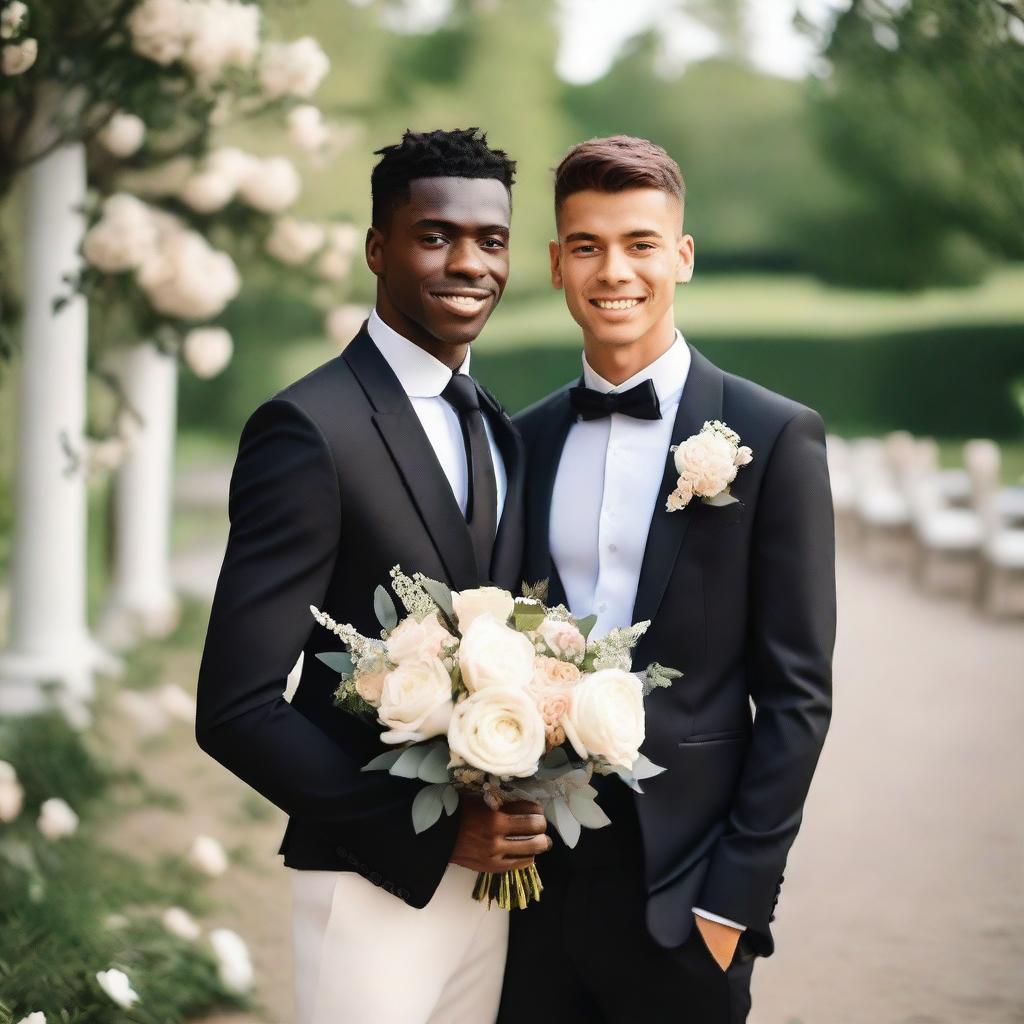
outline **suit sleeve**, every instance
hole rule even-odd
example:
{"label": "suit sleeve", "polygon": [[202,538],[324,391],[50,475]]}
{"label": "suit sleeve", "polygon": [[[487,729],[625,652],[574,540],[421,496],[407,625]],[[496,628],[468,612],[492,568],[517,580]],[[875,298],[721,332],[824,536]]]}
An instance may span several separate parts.
{"label": "suit sleeve", "polygon": [[214,599],[198,682],[196,738],[201,748],[292,817],[322,823],[327,833],[346,843],[343,852],[357,855],[371,880],[385,879],[408,891],[412,904],[425,906],[444,873],[457,831],[456,817],[446,817],[418,837],[411,827],[411,801],[420,785],[379,772],[365,773],[344,748],[283,698],[286,679],[315,626],[308,606],[321,606],[338,557],[342,493],[330,450],[316,425],[292,402],[276,398],[258,409],[245,427],[231,481],[229,502],[230,534]]}
{"label": "suit sleeve", "polygon": [[747,939],[757,953],[771,952],[769,928],[787,856],[800,825],[804,803],[831,718],[831,665],[836,619],[833,510],[825,454],[824,427],[818,414],[804,409],[785,425],[774,445],[763,477],[753,529],[751,564],[747,672],[755,716],[752,736],[724,834],[714,848],[697,906],[747,925]]}

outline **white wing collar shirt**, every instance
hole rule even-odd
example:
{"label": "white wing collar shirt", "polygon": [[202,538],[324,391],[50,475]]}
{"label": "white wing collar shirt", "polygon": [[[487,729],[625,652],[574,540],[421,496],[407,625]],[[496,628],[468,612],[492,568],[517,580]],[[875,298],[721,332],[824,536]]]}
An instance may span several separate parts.
{"label": "white wing collar shirt", "polygon": [[[666,500],[660,489],[672,439],[672,430],[690,366],[690,350],[678,329],[673,345],[654,362],[618,386],[600,376],[583,357],[584,386],[603,393],[624,392],[650,378],[659,398],[661,419],[644,420],[619,413],[588,421],[577,418],[566,438],[554,485],[549,525],[551,553],[573,614],[578,617],[594,613],[598,617],[591,636],[600,637],[616,627],[630,626],[649,527],[657,502]],[[742,930],[745,926],[694,907],[698,915]]]}
{"label": "white wing collar shirt", "polygon": [[[452,377],[452,371],[437,359],[395,331],[373,310],[368,318],[367,332],[394,372],[407,395],[442,468],[461,510],[465,515],[468,490],[468,475],[466,449],[458,414],[452,406],[440,396]],[[497,519],[500,523],[507,488],[506,470],[486,413],[483,418],[495,475],[497,494]],[[466,359],[456,372],[468,374],[471,354],[467,352]]]}

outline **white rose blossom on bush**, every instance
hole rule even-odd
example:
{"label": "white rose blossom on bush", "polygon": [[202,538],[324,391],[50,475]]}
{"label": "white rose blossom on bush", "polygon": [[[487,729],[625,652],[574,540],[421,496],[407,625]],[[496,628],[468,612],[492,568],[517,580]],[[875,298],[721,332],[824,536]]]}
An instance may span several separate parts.
{"label": "white rose blossom on bush", "polygon": [[252,988],[254,977],[254,972],[248,948],[242,938],[236,933],[228,929],[221,928],[213,930],[210,934],[210,942],[217,960],[219,979],[226,989],[237,994],[244,994]]}
{"label": "white rose blossom on bush", "polygon": [[144,121],[135,114],[117,111],[112,116],[105,127],[96,136],[103,147],[114,156],[121,158],[130,157],[140,149],[146,137],[146,126]]}
{"label": "white rose blossom on bush", "polygon": [[213,878],[222,875],[227,871],[229,864],[227,855],[219,841],[210,836],[200,835],[195,838],[188,854],[188,863],[197,870]]}
{"label": "white rose blossom on bush", "polygon": [[330,131],[324,122],[321,112],[317,107],[310,104],[304,104],[291,109],[286,118],[291,143],[302,151],[315,153],[324,148],[330,139]]}
{"label": "white rose blossom on bush", "polygon": [[289,43],[270,43],[265,46],[260,62],[259,77],[262,88],[267,97],[271,99],[287,96],[308,99],[313,95],[330,68],[330,61],[317,41],[308,35]]}
{"label": "white rose blossom on bush", "polygon": [[170,934],[189,942],[195,941],[201,935],[201,928],[197,921],[187,911],[180,907],[175,906],[165,909],[160,919],[164,927]]}
{"label": "white rose blossom on bush", "polygon": [[162,685],[156,693],[156,701],[163,710],[172,717],[186,723],[194,723],[196,716],[196,701],[194,696],[178,684],[169,682]]}
{"label": "white rose blossom on bush", "polygon": [[158,249],[137,271],[136,279],[155,310],[168,316],[185,320],[206,320],[218,315],[237,294],[241,283],[237,268],[229,255],[213,249],[202,235],[192,230],[182,230],[163,239]]}
{"label": "white rose blossom on bush", "polygon": [[79,825],[79,818],[75,811],[61,798],[51,798],[43,802],[37,822],[38,829],[43,836],[49,840],[54,841],[67,837],[75,833]]}
{"label": "white rose blossom on bush", "polygon": [[328,313],[325,319],[325,326],[326,332],[331,339],[341,345],[347,344],[357,333],[366,319],[369,311],[364,307],[356,304],[344,304],[333,308]]}
{"label": "white rose blossom on bush", "polygon": [[251,207],[264,213],[275,214],[281,213],[293,205],[298,198],[301,190],[301,180],[292,162],[285,157],[277,156],[256,162],[240,184],[238,191],[239,198]]}
{"label": "white rose blossom on bush", "polygon": [[463,681],[470,693],[494,686],[504,689],[522,689],[530,683],[534,674],[535,653],[533,645],[525,635],[498,621],[490,613],[483,613],[475,618],[464,634],[457,654]]}
{"label": "white rose blossom on bush", "polygon": [[728,494],[739,469],[753,461],[752,449],[740,445],[740,436],[720,421],[707,421],[698,434],[691,436],[672,449],[676,471],[679,475],[676,488],[668,497],[666,507],[669,512],[684,509],[695,496],[709,504],[720,505],[735,502]]}
{"label": "white rose blossom on bush", "polygon": [[25,73],[35,64],[38,54],[38,41],[33,38],[27,38],[20,42],[4,45],[0,51],[0,69],[5,76],[14,77]]}
{"label": "white rose blossom on bush", "polygon": [[119,1006],[125,1009],[129,1009],[139,1001],[139,994],[133,989],[128,975],[118,969],[109,969],[109,970],[97,972],[95,976],[100,987],[109,998]]}
{"label": "white rose blossom on bush", "polygon": [[156,252],[159,230],[151,208],[135,197],[126,193],[115,193],[104,200],[100,219],[88,230],[83,241],[83,255],[88,262],[102,272],[110,274],[136,269]]}
{"label": "white rose blossom on bush", "polygon": [[28,6],[20,0],[11,0],[0,9],[0,39],[11,39],[17,36],[27,22]]}
{"label": "white rose blossom on bush", "polygon": [[18,780],[15,768],[8,762],[0,760],[0,822],[9,823],[16,819],[20,813],[23,805],[24,791]]}
{"label": "white rose blossom on bush", "polygon": [[190,369],[199,379],[211,379],[223,371],[230,362],[233,351],[233,343],[230,333],[222,327],[200,327],[192,330],[185,336],[182,347],[182,356]]}
{"label": "white rose blossom on bush", "polygon": [[288,217],[277,219],[266,241],[265,249],[271,256],[288,265],[299,266],[306,263],[323,247],[326,237],[326,231],[321,225]]}
{"label": "white rose blossom on bush", "polygon": [[44,1013],[40,1011],[35,1011],[22,1018],[16,1024],[46,1024],[46,1017]]}
{"label": "white rose blossom on bush", "polygon": [[452,752],[477,769],[499,777],[525,778],[535,774],[545,747],[545,724],[532,698],[522,689],[491,686],[472,694],[456,706],[448,731],[448,742]]}
{"label": "white rose blossom on bush", "polygon": [[182,57],[188,32],[189,13],[187,0],[144,0],[130,14],[127,23],[133,49],[138,54],[161,65],[167,66]]}
{"label": "white rose blossom on bush", "polygon": [[382,742],[389,744],[419,742],[445,733],[451,719],[453,708],[451,676],[437,657],[423,657],[404,661],[385,676],[380,700],[379,721],[388,731],[381,735]]}
{"label": "white rose blossom on bush", "polygon": [[193,0],[188,4],[187,31],[182,60],[196,75],[200,83],[207,84],[218,80],[228,68],[246,69],[252,67],[259,53],[261,13],[259,7],[251,3],[240,3],[235,0]]}
{"label": "white rose blossom on bush", "polygon": [[598,756],[616,766],[629,770],[639,756],[639,748],[645,738],[645,726],[642,684],[634,674],[618,669],[604,669],[586,677],[572,690],[569,713],[562,723],[568,739],[579,756],[583,758]]}

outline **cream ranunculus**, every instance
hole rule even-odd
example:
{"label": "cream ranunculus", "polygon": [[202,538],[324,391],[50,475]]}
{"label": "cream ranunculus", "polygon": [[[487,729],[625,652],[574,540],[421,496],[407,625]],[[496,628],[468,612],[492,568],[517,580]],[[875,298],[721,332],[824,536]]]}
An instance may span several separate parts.
{"label": "cream ranunculus", "polygon": [[455,639],[441,623],[436,612],[432,612],[419,622],[412,615],[405,619],[390,633],[386,642],[387,655],[390,661],[397,665],[409,660],[418,659],[441,658],[446,647],[455,645]]}
{"label": "cream ranunculus", "polygon": [[545,619],[536,630],[538,634],[548,647],[556,656],[573,660],[582,659],[586,649],[586,640],[580,631],[573,623],[554,619]]}
{"label": "cream ranunculus", "polygon": [[452,593],[452,603],[458,622],[460,632],[465,633],[475,619],[483,614],[490,614],[497,622],[506,623],[514,610],[514,598],[505,590],[495,587],[481,587],[475,589]]}
{"label": "cream ranunculus", "polygon": [[195,375],[201,379],[209,379],[219,374],[230,362],[233,351],[233,343],[230,333],[222,327],[205,327],[190,330],[183,341],[183,356],[186,363]]}
{"label": "cream ranunculus", "polygon": [[557,693],[567,693],[574,688],[581,678],[581,673],[575,664],[552,657],[538,656],[535,661],[535,672],[529,687],[538,694]]}
{"label": "cream ranunculus", "polygon": [[527,637],[497,620],[488,612],[476,617],[463,635],[458,654],[460,670],[467,689],[472,692],[495,686],[506,688],[525,688],[531,681],[534,674],[535,653],[533,645]]}
{"label": "cream ranunculus", "polygon": [[95,976],[98,983],[106,995],[115,1003],[125,1009],[129,1009],[139,1000],[139,996],[132,987],[128,976],[123,972],[117,969],[97,972]]}
{"label": "cream ranunculus", "polygon": [[629,770],[636,761],[645,736],[645,721],[642,684],[636,676],[620,669],[605,669],[584,677],[572,690],[570,711],[562,723],[569,740],[580,758],[600,757],[612,764]]}
{"label": "cream ranunculus", "polygon": [[405,660],[385,676],[379,711],[379,722],[389,730],[381,735],[381,741],[391,744],[422,741],[445,733],[452,715],[453,706],[451,676],[437,657]]}
{"label": "cream ranunculus", "polygon": [[452,752],[472,767],[503,778],[525,778],[534,774],[545,749],[545,724],[532,697],[520,688],[491,686],[472,694],[456,706],[448,731],[448,742]]}
{"label": "cream ranunculus", "polygon": [[144,121],[136,115],[118,110],[111,118],[107,124],[97,135],[99,142],[113,155],[120,158],[130,157],[142,146],[146,133],[146,126]]}
{"label": "cream ranunculus", "polygon": [[6,761],[0,761],[0,822],[8,823],[17,818],[22,809],[24,793],[23,788],[19,782],[14,767]]}
{"label": "cream ranunculus", "polygon": [[210,934],[210,939],[218,964],[218,974],[222,984],[230,991],[239,994],[244,994],[252,988],[254,977],[254,971],[247,945],[237,933],[228,929],[221,928],[213,930]]}
{"label": "cream ranunculus", "polygon": [[52,841],[70,836],[77,830],[79,823],[79,818],[75,811],[61,798],[51,798],[43,802],[37,822],[38,829],[46,838]]}

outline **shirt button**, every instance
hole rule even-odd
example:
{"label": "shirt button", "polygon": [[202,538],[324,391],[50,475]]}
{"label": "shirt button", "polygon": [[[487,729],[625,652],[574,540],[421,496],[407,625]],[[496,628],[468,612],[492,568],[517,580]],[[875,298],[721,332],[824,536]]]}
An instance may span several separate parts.
{"label": "shirt button", "polygon": [[607,605],[603,602],[598,605],[598,613],[604,613],[607,609]]}
{"label": "shirt button", "polygon": [[608,545],[608,551],[612,553],[617,552],[618,548],[616,544],[613,543]]}

